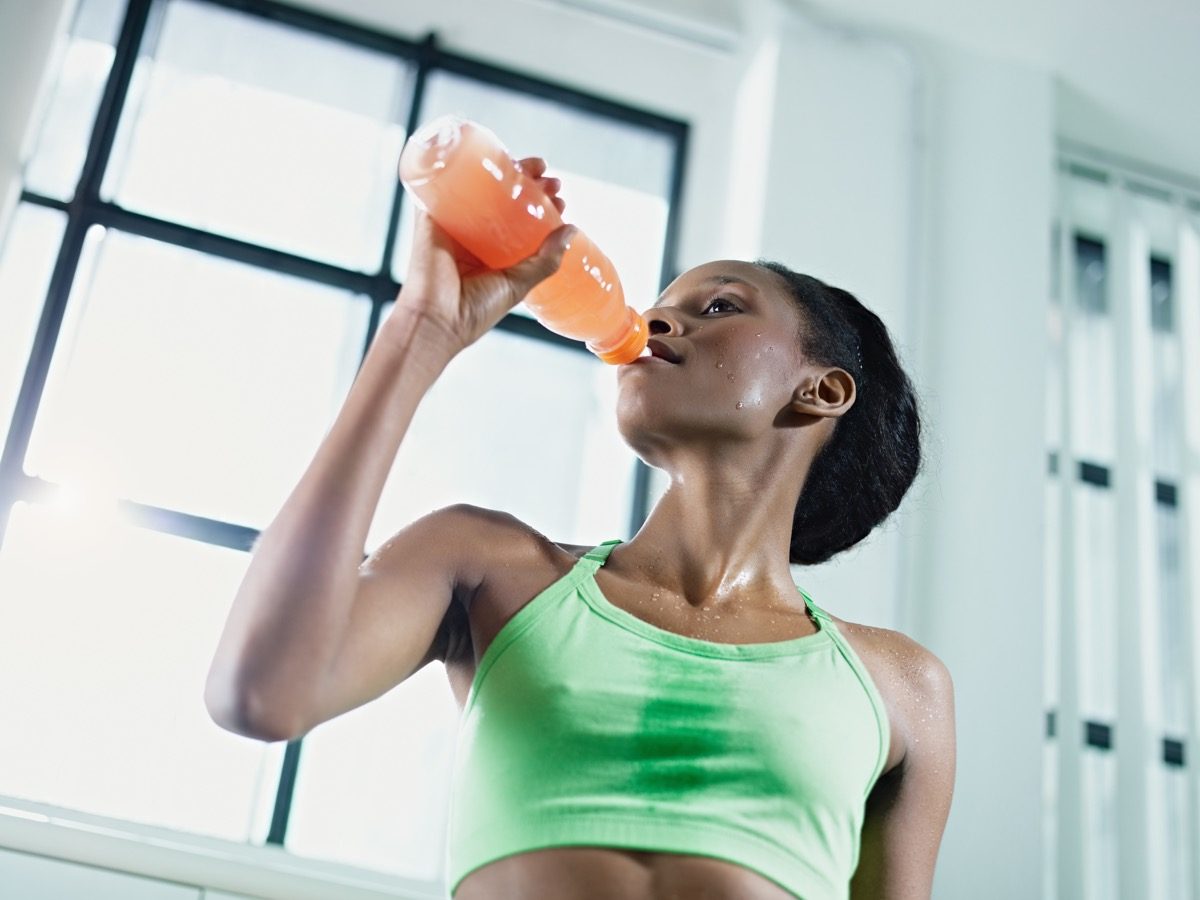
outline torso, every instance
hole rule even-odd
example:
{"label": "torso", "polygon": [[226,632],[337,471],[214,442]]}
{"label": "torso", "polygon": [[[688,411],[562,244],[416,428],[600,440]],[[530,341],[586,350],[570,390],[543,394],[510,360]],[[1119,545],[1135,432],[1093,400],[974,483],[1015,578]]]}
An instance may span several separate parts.
{"label": "torso", "polygon": [[[472,872],[463,881],[453,900],[492,900],[503,897],[564,900],[662,900],[687,897],[716,900],[789,900],[794,896],[758,873],[725,861],[706,857],[602,847],[559,847],[530,851],[499,859]],[[470,649],[445,663],[448,680],[462,710],[480,658],[506,622],[543,589],[566,574],[591,547],[545,543],[544,548],[523,561],[489,574],[488,583],[472,597],[468,610]],[[595,577],[607,600],[658,627],[701,639],[726,643],[761,643],[813,635],[819,628],[802,604],[782,614],[777,610],[750,615],[744,608],[737,617],[718,620],[697,611],[649,604],[649,592],[605,566],[598,570]],[[888,710],[891,739],[885,774],[898,765],[905,751],[904,704],[907,693],[893,668],[899,651],[890,645],[891,631],[850,623],[830,614],[838,629],[867,668]]]}

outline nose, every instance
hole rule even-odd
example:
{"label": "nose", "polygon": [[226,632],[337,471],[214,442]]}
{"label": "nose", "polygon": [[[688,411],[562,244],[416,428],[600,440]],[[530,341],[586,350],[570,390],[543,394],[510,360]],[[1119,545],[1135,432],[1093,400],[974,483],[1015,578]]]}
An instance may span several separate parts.
{"label": "nose", "polygon": [[666,308],[654,308],[647,311],[644,315],[650,335],[669,334],[680,334],[682,330],[672,313],[668,312]]}

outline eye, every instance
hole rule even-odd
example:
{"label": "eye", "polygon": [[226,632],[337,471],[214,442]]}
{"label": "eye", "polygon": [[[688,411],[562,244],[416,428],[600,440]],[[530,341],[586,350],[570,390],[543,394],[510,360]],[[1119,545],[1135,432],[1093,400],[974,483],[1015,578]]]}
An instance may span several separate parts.
{"label": "eye", "polygon": [[740,311],[738,306],[728,299],[724,297],[717,297],[712,300],[704,307],[703,312],[706,312],[718,304],[724,304],[734,311]]}

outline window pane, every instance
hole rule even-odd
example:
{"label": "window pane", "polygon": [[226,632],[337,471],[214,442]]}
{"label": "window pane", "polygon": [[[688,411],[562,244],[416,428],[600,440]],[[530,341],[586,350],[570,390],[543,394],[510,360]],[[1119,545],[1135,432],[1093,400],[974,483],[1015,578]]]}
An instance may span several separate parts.
{"label": "window pane", "polygon": [[153,55],[140,58],[102,194],[127,208],[362,271],[377,271],[381,262],[411,90],[411,67],[395,58],[206,3],[170,0]]}
{"label": "window pane", "polygon": [[1167,735],[1182,736],[1187,732],[1187,672],[1185,639],[1188,633],[1185,611],[1185,597],[1181,580],[1179,510],[1175,507],[1156,504],[1156,531],[1158,539],[1158,621],[1160,630],[1159,679],[1162,701],[1163,726]]}
{"label": "window pane", "polygon": [[1059,806],[1058,783],[1058,756],[1060,745],[1058,740],[1046,740],[1043,749],[1042,813],[1041,821],[1043,880],[1042,900],[1054,900],[1057,896],[1056,888],[1058,864],[1058,828]]}
{"label": "window pane", "polygon": [[1108,311],[1104,245],[1078,236],[1075,243],[1076,257],[1076,301],[1079,309],[1073,319],[1070,337],[1071,347],[1070,397],[1072,416],[1072,440],[1078,457],[1090,462],[1112,463],[1115,458],[1116,440],[1114,398],[1116,394],[1113,325]]}
{"label": "window pane", "polygon": [[1172,275],[1171,263],[1165,259],[1153,257],[1150,262],[1151,289],[1150,293],[1152,326],[1155,331],[1169,332],[1175,329],[1175,321],[1174,302],[1171,289]]}
{"label": "window pane", "polygon": [[1167,899],[1172,900],[1185,900],[1189,897],[1191,869],[1198,862],[1190,849],[1194,846],[1188,815],[1188,798],[1190,787],[1187,777],[1188,771],[1185,767],[1164,766],[1161,775],[1163,784],[1162,789],[1165,802],[1167,846],[1165,850],[1167,865]]}
{"label": "window pane", "polygon": [[453,360],[419,406],[384,490],[368,539],[369,547],[377,546],[406,524],[434,509],[460,501],[509,512],[556,541],[594,545],[608,539],[627,537],[634,457],[617,430],[615,416],[616,370],[585,353],[494,329]]}
{"label": "window pane", "polygon": [[129,526],[96,510],[16,503],[0,553],[0,717],[8,726],[0,730],[0,793],[113,817],[246,842],[270,813],[283,743],[270,746],[225,732],[212,723],[202,699],[211,657],[248,560],[247,554]]}
{"label": "window pane", "polygon": [[1116,801],[1117,769],[1115,752],[1085,748],[1082,754],[1084,846],[1084,889],[1081,894],[1089,900],[1118,900],[1117,890],[1118,882],[1117,860],[1120,854],[1117,844]]}
{"label": "window pane", "polygon": [[1171,310],[1172,270],[1170,264],[1160,260],[1152,260],[1150,264],[1152,315],[1154,326],[1152,331],[1153,351],[1153,375],[1155,388],[1153,408],[1154,430],[1154,471],[1158,478],[1173,483],[1179,480],[1181,471],[1182,441],[1182,423],[1178,420],[1181,407],[1182,369],[1181,347],[1178,333],[1174,328],[1174,317]]}
{"label": "window pane", "polygon": [[90,231],[25,464],[26,471],[52,481],[255,527],[266,527],[307,466],[353,381],[365,339],[370,304],[355,295],[157,242],[97,227]]}
{"label": "window pane", "polygon": [[1078,645],[1080,660],[1080,705],[1083,718],[1106,722],[1114,722],[1116,714],[1117,629],[1120,617],[1116,595],[1116,516],[1113,490],[1079,482],[1074,491],[1076,545],[1074,555],[1077,612],[1079,624]]}
{"label": "window pane", "polygon": [[30,157],[24,171],[25,187],[32,191],[64,200],[72,199],[80,175],[100,101],[112,64],[118,34],[126,6],[125,0],[82,0],[77,8],[75,18],[56,67],[54,83],[49,92]]}
{"label": "window pane", "polygon": [[320,726],[305,736],[286,841],[289,851],[308,857],[326,859],[434,883],[444,880],[444,854],[453,758],[459,715],[442,663],[432,663],[383,697]]}
{"label": "window pane", "polygon": [[65,226],[65,216],[56,210],[22,203],[16,210],[0,248],[0,447],[5,441],[29,359],[33,341]]}
{"label": "window pane", "polygon": [[1060,475],[1050,475],[1044,480],[1045,516],[1045,546],[1043,586],[1045,601],[1043,648],[1045,662],[1044,671],[1045,709],[1058,709],[1061,696],[1059,664],[1060,656],[1059,649],[1061,645],[1062,567],[1064,561],[1062,483]]}
{"label": "window pane", "polygon": [[[653,303],[658,294],[675,147],[675,140],[661,133],[448,73],[434,72],[427,81],[427,93],[421,109],[424,122],[444,113],[457,113],[492,128],[515,158],[536,155],[547,159],[548,173],[563,180],[562,195],[566,202],[565,220],[578,224],[612,261],[620,276],[628,303],[641,311]],[[403,281],[411,246],[411,203],[404,203],[394,266],[396,278]],[[517,312],[529,315],[522,303]]]}

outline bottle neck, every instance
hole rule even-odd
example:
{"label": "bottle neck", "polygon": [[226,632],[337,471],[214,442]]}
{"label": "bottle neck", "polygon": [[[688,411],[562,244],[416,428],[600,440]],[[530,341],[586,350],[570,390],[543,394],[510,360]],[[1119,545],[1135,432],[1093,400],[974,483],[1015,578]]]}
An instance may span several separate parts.
{"label": "bottle neck", "polygon": [[645,348],[648,337],[648,327],[643,317],[630,307],[626,306],[626,315],[621,327],[612,334],[600,341],[588,343],[587,348],[607,364],[617,365],[629,363],[641,355]]}

